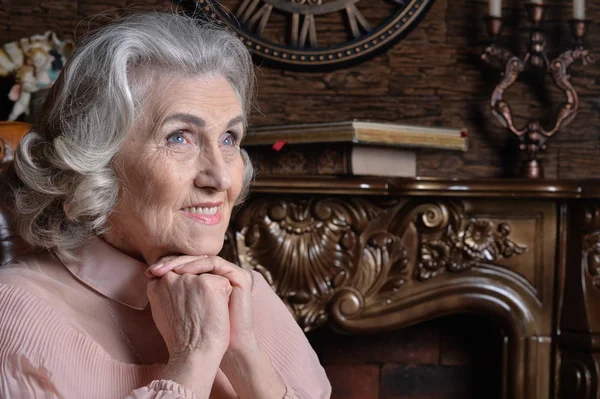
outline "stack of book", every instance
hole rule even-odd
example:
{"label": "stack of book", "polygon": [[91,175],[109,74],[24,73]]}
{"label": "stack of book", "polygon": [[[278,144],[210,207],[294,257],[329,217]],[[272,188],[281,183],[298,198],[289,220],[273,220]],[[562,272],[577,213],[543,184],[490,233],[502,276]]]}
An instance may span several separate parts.
{"label": "stack of book", "polygon": [[417,173],[417,151],[424,148],[463,151],[467,150],[468,133],[466,129],[443,128],[363,121],[356,120],[344,122],[292,125],[270,126],[251,129],[246,136],[243,143],[260,175],[364,175],[414,177]]}

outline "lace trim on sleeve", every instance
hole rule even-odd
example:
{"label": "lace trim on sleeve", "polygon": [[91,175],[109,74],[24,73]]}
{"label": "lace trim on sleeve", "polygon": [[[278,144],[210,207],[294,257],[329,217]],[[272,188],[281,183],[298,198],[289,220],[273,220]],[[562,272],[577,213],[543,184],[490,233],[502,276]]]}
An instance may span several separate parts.
{"label": "lace trim on sleeve", "polygon": [[[156,380],[151,382],[148,386],[137,389],[126,399],[199,399],[195,393],[182,385],[176,382],[169,380]],[[154,394],[151,396],[148,394]]]}

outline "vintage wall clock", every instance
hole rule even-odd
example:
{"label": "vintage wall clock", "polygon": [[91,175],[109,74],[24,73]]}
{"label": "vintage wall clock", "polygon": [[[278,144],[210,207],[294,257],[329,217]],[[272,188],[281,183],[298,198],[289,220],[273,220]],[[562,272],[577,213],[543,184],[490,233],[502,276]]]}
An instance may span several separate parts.
{"label": "vintage wall clock", "polygon": [[235,31],[257,57],[291,68],[298,67],[303,68],[336,67],[361,61],[384,49],[402,37],[409,29],[415,25],[433,0],[196,0],[194,8],[200,8],[221,23],[225,23]]}

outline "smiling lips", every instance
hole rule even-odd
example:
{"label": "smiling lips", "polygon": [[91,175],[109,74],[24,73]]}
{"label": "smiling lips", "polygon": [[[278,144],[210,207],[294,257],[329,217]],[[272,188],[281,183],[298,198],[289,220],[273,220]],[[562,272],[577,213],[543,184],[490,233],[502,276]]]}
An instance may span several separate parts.
{"label": "smiling lips", "polygon": [[209,225],[213,225],[221,223],[222,216],[220,208],[220,204],[209,204],[207,205],[201,205],[183,208],[183,212],[189,217],[201,223]]}

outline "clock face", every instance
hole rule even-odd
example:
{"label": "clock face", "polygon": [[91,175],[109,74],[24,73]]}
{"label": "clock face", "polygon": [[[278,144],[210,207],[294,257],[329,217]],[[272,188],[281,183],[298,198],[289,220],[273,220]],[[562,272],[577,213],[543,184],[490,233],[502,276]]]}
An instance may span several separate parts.
{"label": "clock face", "polygon": [[233,29],[254,54],[264,59],[291,67],[333,67],[360,61],[384,49],[403,36],[410,27],[414,26],[433,0],[197,0],[195,7],[199,7],[220,23],[225,23]]}

